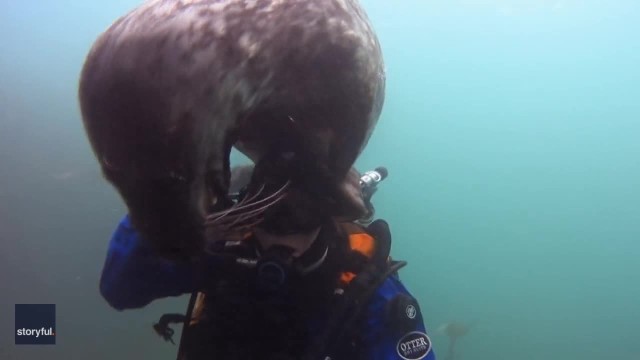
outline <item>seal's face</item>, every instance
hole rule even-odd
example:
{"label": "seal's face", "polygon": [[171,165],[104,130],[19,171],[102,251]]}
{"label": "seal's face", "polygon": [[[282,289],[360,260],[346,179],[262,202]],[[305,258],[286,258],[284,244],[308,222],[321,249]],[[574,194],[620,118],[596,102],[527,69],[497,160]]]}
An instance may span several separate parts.
{"label": "seal's face", "polygon": [[[140,49],[133,52],[128,48],[97,46],[87,59],[81,78],[79,94],[85,129],[105,177],[118,191],[127,206],[133,225],[149,243],[163,255],[170,258],[189,256],[199,251],[203,241],[202,229],[204,217],[212,205],[220,202],[226,193],[225,157],[231,147],[210,134],[206,116],[197,113],[199,109],[180,102],[180,98],[189,94],[180,94],[180,85],[172,89],[152,72],[142,71],[126,56],[145,59],[148,52]],[[108,55],[118,57],[105,64],[102,59]]]}
{"label": "seal's face", "polygon": [[135,178],[114,172],[105,172],[106,177],[115,185],[127,205],[132,223],[145,240],[151,241],[151,245],[161,250],[163,255],[170,258],[181,258],[198,252],[202,246],[203,232],[203,211],[196,205],[203,204],[205,200],[202,182],[173,177],[139,177]]}
{"label": "seal's face", "polygon": [[[208,170],[203,157],[204,153],[195,145],[193,130],[189,128],[190,122],[183,122],[181,127],[168,130],[150,125],[152,121],[138,121],[147,114],[146,107],[153,108],[152,104],[132,103],[127,106],[128,111],[119,111],[118,116],[112,116],[112,106],[118,102],[109,98],[109,94],[122,94],[117,91],[107,91],[101,94],[100,100],[94,100],[92,110],[97,112],[91,115],[93,119],[99,118],[103,120],[87,123],[87,129],[92,135],[92,143],[100,162],[104,177],[114,185],[127,205],[132,223],[145,239],[152,239],[151,243],[167,257],[177,257],[196,252],[201,245],[198,240],[202,238],[202,227],[203,217],[214,200],[211,196],[212,188],[206,184]],[[130,124],[137,124],[133,128]]]}
{"label": "seal's face", "polygon": [[[164,255],[199,253],[204,240],[201,229],[203,222],[230,225],[218,208],[228,205],[226,199],[229,181],[229,154],[233,145],[259,164],[271,154],[292,153],[305,154],[305,166],[329,179],[333,187],[338,186],[367,142],[380,114],[384,96],[384,74],[382,56],[378,40],[357,0],[151,0],[117,21],[97,40],[87,58],[82,72],[79,95],[84,124],[91,144],[107,179],[115,186],[126,203],[135,228]],[[298,183],[295,188],[322,190],[310,184]]]}

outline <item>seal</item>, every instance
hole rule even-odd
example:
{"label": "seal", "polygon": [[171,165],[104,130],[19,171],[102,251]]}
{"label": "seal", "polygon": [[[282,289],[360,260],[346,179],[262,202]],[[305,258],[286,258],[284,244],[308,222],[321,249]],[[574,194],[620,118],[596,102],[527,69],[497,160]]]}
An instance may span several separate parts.
{"label": "seal", "polygon": [[230,172],[229,155],[233,145],[256,163],[271,161],[275,154],[304,158],[303,170],[322,174],[336,184],[340,184],[365,146],[378,120],[384,101],[385,75],[380,44],[364,11],[356,0],[156,0],[146,2],[118,20],[96,40],[85,61],[79,84],[79,100],[85,130],[106,179],[113,184],[127,205],[133,226],[162,254],[171,257],[192,255],[201,251],[204,243],[203,225],[212,208],[230,206],[227,197]]}

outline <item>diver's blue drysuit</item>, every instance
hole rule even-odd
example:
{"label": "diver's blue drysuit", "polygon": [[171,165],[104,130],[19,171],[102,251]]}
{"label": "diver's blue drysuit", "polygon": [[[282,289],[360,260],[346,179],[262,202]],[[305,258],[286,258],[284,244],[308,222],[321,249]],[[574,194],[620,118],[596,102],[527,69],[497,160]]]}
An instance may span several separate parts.
{"label": "diver's blue drysuit", "polygon": [[[156,299],[171,296],[178,296],[196,291],[198,278],[194,267],[186,263],[175,263],[157,257],[148,247],[144,246],[138,234],[132,226],[127,215],[120,223],[111,240],[100,283],[101,294],[111,306],[118,310],[143,307]],[[411,360],[418,359],[435,360],[431,342],[426,333],[418,304],[396,276],[390,276],[378,287],[367,306],[364,324],[360,334],[364,345],[362,351],[367,352],[366,360]],[[389,311],[390,305],[398,303],[397,299],[405,299],[395,311]],[[212,262],[210,270],[214,273],[216,264]]]}

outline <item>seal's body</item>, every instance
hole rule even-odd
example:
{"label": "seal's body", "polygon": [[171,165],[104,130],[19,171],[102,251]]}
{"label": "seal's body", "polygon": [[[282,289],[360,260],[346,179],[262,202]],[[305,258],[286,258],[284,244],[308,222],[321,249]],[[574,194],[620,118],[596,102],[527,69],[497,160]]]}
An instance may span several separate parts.
{"label": "seal's body", "polygon": [[380,114],[384,97],[384,68],[379,43],[364,12],[356,0],[154,0],[146,3],[115,22],[95,43],[88,56],[81,75],[79,95],[84,124],[92,146],[106,177],[117,189],[127,204],[133,225],[164,254],[197,252],[202,246],[202,222],[210,206],[226,196],[229,184],[229,154],[233,145],[255,162],[272,153],[304,153],[309,165],[331,175],[339,184],[367,142]]}

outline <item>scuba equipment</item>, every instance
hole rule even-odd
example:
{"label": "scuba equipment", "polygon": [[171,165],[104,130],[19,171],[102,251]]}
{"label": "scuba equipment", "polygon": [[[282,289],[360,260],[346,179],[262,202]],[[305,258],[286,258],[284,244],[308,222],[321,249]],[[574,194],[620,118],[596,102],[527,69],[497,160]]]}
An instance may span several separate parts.
{"label": "scuba equipment", "polygon": [[288,286],[287,282],[303,277],[323,264],[329,252],[329,245],[324,236],[316,236],[316,239],[306,251],[298,257],[294,256],[294,249],[284,245],[272,245],[262,253],[258,247],[257,252],[258,257],[256,265],[257,285],[259,289],[267,292],[274,293],[279,291],[284,287]]}
{"label": "scuba equipment", "polygon": [[285,246],[277,245],[269,248],[268,252],[259,259],[257,263],[257,285],[261,291],[274,292],[281,288],[289,278],[293,262],[293,256],[292,258],[293,249]]}
{"label": "scuba equipment", "polygon": [[366,258],[366,262],[361,262],[358,267],[351,272],[344,272],[338,285],[334,290],[331,302],[332,311],[323,332],[316,337],[302,360],[341,360],[342,357],[336,359],[337,353],[348,352],[357,346],[353,334],[357,333],[356,325],[361,321],[363,309],[378,287],[390,276],[396,276],[398,270],[407,265],[405,261],[391,261],[390,257],[391,241],[391,234],[387,223],[383,220],[376,220],[369,225],[364,233],[361,227],[355,224],[343,224],[344,229],[349,233],[350,246],[353,252]]}
{"label": "scuba equipment", "polygon": [[388,175],[388,170],[384,167],[379,167],[374,170],[365,172],[360,179],[360,184],[362,188],[363,195],[366,201],[370,201],[371,197],[377,190],[377,184],[384,180]]}
{"label": "scuba equipment", "polygon": [[371,223],[375,214],[375,209],[370,200],[377,190],[377,185],[387,177],[388,173],[387,169],[384,167],[378,167],[374,170],[365,172],[360,179],[360,185],[363,198],[368,211],[366,215],[355,221],[361,225],[367,225]]}
{"label": "scuba equipment", "polygon": [[[319,305],[326,313],[322,320],[323,325],[313,337],[302,341],[303,335],[290,340],[296,342],[298,356],[290,359],[317,360],[338,359],[346,352],[353,351],[354,338],[368,300],[380,285],[407,263],[403,262],[391,262],[389,257],[391,241],[388,225],[383,220],[371,221],[375,211],[370,201],[379,184],[388,174],[384,166],[362,174],[359,182],[362,196],[369,211],[365,217],[353,222],[334,223],[330,226],[323,225],[321,232],[306,251],[298,257],[293,257],[294,249],[283,245],[273,245],[263,250],[253,234],[240,241],[215,241],[208,250],[211,260],[221,265],[219,275],[214,274],[212,281],[222,286],[208,286],[192,295],[184,324],[178,359],[199,360],[201,352],[209,354],[208,358],[225,358],[219,354],[237,354],[247,349],[229,353],[229,345],[220,345],[222,350],[216,350],[218,340],[231,344],[238,336],[229,335],[231,340],[224,340],[220,332],[259,332],[260,324],[267,324],[266,334],[278,332],[282,325],[270,328],[265,318],[283,315],[271,315],[270,311],[277,313],[284,311],[286,317],[303,316],[298,321],[304,321],[306,315],[313,315]],[[286,315],[287,311],[277,304],[264,304],[260,301],[285,298],[291,300],[290,295],[305,293],[301,288],[317,290],[307,298],[318,305],[303,303],[295,305],[303,307],[302,313]],[[165,340],[170,341],[172,333],[166,317],[153,327]],[[235,202],[241,201],[246,193],[246,187],[229,196]],[[186,350],[203,339],[209,339],[205,349]],[[327,287],[316,282],[317,276],[329,279]],[[224,329],[216,330],[216,327],[234,326],[234,330]],[[212,331],[218,335],[211,337],[205,335]],[[312,275],[304,281],[298,281],[308,274]],[[180,317],[172,316],[170,320],[178,321]],[[219,357],[210,357],[211,350]],[[258,347],[264,346],[264,338],[262,344],[253,344]],[[265,314],[257,309],[268,309]],[[322,271],[312,271],[322,266]],[[328,227],[336,230],[327,232]],[[365,231],[363,224],[369,224]]]}
{"label": "scuba equipment", "polygon": [[[236,359],[257,359],[256,352],[264,359],[308,360],[345,359],[360,359],[351,355],[362,350],[357,347],[360,326],[369,300],[382,283],[407,263],[388,261],[391,239],[386,222],[378,219],[365,229],[355,223],[336,223],[332,226],[326,226],[319,237],[319,243],[325,243],[329,239],[346,239],[329,247],[330,254],[320,270],[308,273],[311,278],[300,283],[295,292],[286,292],[283,305],[281,297],[274,297],[259,286],[247,286],[237,282],[236,276],[223,276],[219,281],[220,286],[206,293],[196,292],[192,296],[183,330],[178,360],[200,360],[213,358]],[[274,263],[290,265],[289,270],[296,266],[288,262],[289,250],[275,247],[277,253],[265,253],[259,256],[257,261],[247,266],[257,273],[261,262],[266,269],[276,274],[280,271]],[[274,345],[270,341],[278,341],[296,349],[289,357],[272,357],[265,346],[279,350],[281,345]],[[310,334],[305,326],[308,320],[315,320],[318,326]],[[166,330],[161,335],[167,340],[172,331]],[[251,344],[246,343],[248,336],[254,336]],[[279,284],[277,280],[266,284]],[[237,274],[237,278],[243,278],[243,274]],[[307,301],[301,301],[301,293]],[[278,280],[277,276],[266,276]],[[236,341],[242,341],[239,347]]]}
{"label": "scuba equipment", "polygon": [[175,345],[175,343],[173,340],[174,330],[168,326],[171,323],[179,323],[187,321],[187,317],[183,314],[168,313],[163,315],[162,315],[158,322],[153,325],[153,327],[157,334],[162,337],[166,341],[168,341]]}

